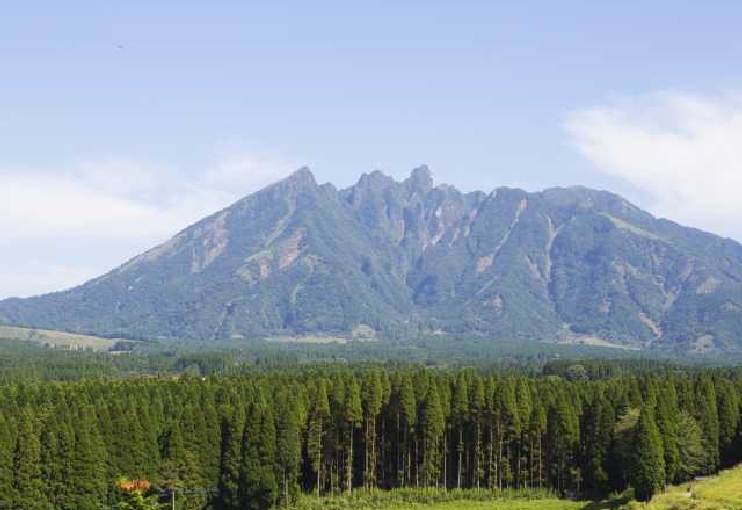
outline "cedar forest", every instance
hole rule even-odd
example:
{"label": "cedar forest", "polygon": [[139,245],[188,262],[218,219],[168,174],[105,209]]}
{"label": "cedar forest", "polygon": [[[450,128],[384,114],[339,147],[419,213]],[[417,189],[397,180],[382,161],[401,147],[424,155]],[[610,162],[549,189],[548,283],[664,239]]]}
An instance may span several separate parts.
{"label": "cedar forest", "polygon": [[178,508],[227,510],[292,506],[308,498],[392,489],[429,490],[461,489],[499,494],[514,490],[594,500],[632,486],[638,500],[647,500],[666,485],[710,473],[742,461],[740,426],[741,369],[665,366],[646,371],[639,362],[627,362],[617,371],[614,362],[550,365],[528,375],[509,370],[365,364],[338,365],[308,364],[258,370],[234,376],[198,377],[141,377],[125,380],[94,380],[5,383],[0,390],[0,509],[100,509],[104,504],[124,508],[116,479],[146,480],[162,491],[180,491]]}

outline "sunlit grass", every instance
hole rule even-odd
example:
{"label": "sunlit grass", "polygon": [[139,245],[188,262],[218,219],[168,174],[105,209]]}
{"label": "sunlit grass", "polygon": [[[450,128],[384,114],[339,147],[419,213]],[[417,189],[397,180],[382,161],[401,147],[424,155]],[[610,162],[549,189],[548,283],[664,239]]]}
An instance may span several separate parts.
{"label": "sunlit grass", "polygon": [[723,472],[716,476],[703,481],[686,483],[679,486],[670,488],[666,493],[655,496],[651,502],[647,504],[632,503],[627,507],[633,510],[736,510],[742,509],[742,466]]}
{"label": "sunlit grass", "polygon": [[340,496],[316,498],[307,495],[303,497],[296,508],[302,510],[396,510],[409,509],[444,510],[583,510],[587,503],[562,500],[545,490],[505,490],[498,494],[488,491],[460,490],[451,490],[447,491],[427,489],[402,489],[390,491],[377,491],[373,493],[357,493],[351,498]]}
{"label": "sunlit grass", "polygon": [[0,338],[33,342],[41,344],[52,345],[62,348],[75,348],[97,350],[107,350],[115,344],[116,339],[112,339],[80,334],[76,334],[60,331],[0,325]]}

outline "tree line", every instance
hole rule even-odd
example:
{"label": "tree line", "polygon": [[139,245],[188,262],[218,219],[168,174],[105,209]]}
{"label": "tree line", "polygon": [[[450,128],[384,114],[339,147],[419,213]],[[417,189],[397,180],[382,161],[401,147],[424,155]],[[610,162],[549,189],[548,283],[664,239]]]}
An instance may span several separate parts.
{"label": "tree line", "polygon": [[639,499],[648,499],[667,484],[710,473],[741,460],[740,413],[742,369],[674,371],[591,380],[566,371],[570,377],[507,375],[472,369],[385,368],[361,366],[299,367],[233,377],[54,382],[0,386],[0,508],[32,510],[61,509],[97,509],[118,501],[113,481],[120,477],[145,480],[163,488],[199,489],[179,501],[179,508],[227,510],[291,505],[301,494],[318,495],[399,488],[463,488],[476,490],[549,489],[564,496],[595,498],[633,486]]}

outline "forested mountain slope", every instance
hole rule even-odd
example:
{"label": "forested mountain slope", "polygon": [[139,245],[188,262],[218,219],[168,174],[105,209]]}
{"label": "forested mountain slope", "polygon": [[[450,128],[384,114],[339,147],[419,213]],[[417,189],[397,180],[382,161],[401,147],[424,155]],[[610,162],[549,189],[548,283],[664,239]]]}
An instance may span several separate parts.
{"label": "forested mountain slope", "polygon": [[687,351],[740,348],[742,328],[742,246],[735,242],[655,218],[614,194],[577,187],[531,193],[516,189],[464,193],[449,185],[434,185],[430,171],[422,166],[401,183],[379,172],[363,175],[355,186],[340,191],[329,184],[319,185],[307,168],[183,230],[172,239],[99,278],[70,290],[28,299],[11,299],[0,302],[0,322],[107,335],[138,337],[166,337],[202,340],[282,334],[382,334],[394,338],[409,337],[420,332],[487,335],[493,338],[550,340],[588,338],[641,347],[661,346]]}

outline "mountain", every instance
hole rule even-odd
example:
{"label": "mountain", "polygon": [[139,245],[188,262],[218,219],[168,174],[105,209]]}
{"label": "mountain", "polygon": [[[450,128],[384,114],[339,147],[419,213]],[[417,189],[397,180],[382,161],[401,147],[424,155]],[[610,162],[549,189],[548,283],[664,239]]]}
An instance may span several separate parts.
{"label": "mountain", "polygon": [[202,340],[289,334],[382,334],[396,339],[421,333],[486,335],[496,339],[578,340],[691,351],[742,348],[742,246],[736,242],[655,218],[615,194],[578,187],[552,189],[534,193],[513,189],[464,193],[449,185],[435,185],[428,167],[419,167],[402,183],[377,171],[362,175],[358,183],[345,190],[318,184],[307,167],[183,230],[169,241],[133,259],[109,273],[70,290],[32,298],[0,300],[0,323],[136,338],[161,337]]}

